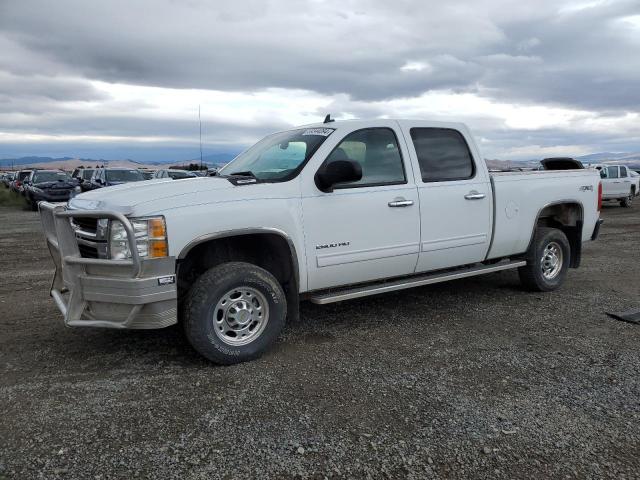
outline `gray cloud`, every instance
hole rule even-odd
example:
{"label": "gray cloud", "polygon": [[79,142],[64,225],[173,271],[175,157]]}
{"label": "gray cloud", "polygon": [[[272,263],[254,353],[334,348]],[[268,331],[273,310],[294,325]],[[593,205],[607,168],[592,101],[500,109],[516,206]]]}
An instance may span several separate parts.
{"label": "gray cloud", "polygon": [[[89,2],[82,0],[0,2],[0,131],[72,134],[187,136],[193,130],[188,122],[145,118],[143,102],[123,106],[121,115],[84,112],[77,103],[109,100],[88,81],[93,80],[151,86],[211,89],[227,91],[258,91],[269,88],[302,89],[334,96],[333,113],[363,116],[385,115],[375,101],[414,97],[432,89],[473,93],[500,101],[529,105],[551,105],[597,112],[604,116],[640,111],[640,23],[628,21],[640,14],[638,0],[612,0],[583,5],[574,0],[523,2],[503,0],[480,0],[466,4],[417,0],[342,0],[299,2],[288,0],[225,2],[156,0]],[[550,145],[627,145],[636,137],[614,132],[594,133],[581,129],[522,131],[507,128],[494,119],[469,119],[479,132],[501,148],[512,146],[507,137]],[[266,119],[252,129],[242,125],[213,125],[219,138],[238,139],[286,125],[278,119]]]}
{"label": "gray cloud", "polygon": [[[539,1],[533,8],[514,2],[484,0],[467,7],[420,1],[376,2],[372,0],[299,3],[290,1],[210,2],[136,1],[87,2],[76,0],[57,2],[25,0],[4,3],[0,11],[0,27],[6,37],[20,48],[55,63],[57,72],[74,72],[90,78],[147,85],[230,90],[252,90],[270,87],[301,88],[329,94],[346,93],[357,99],[380,99],[415,95],[428,90],[444,88],[477,91],[489,96],[533,102],[559,103],[580,107],[637,108],[640,103],[640,89],[631,88],[640,80],[640,56],[638,52],[638,33],[619,19],[640,13],[636,0],[609,2],[586,9],[557,13],[572,2]],[[399,69],[408,61],[421,61],[430,66],[422,71],[403,72]],[[13,70],[25,71],[20,62],[3,62]]]}

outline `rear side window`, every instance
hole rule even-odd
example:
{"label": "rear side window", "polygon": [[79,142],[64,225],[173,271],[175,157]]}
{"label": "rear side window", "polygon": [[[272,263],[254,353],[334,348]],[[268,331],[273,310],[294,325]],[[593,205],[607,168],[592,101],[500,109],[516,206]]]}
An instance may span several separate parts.
{"label": "rear side window", "polygon": [[423,182],[437,182],[470,179],[475,175],[475,168],[471,153],[465,140],[461,133],[453,129],[435,128],[412,128],[410,132],[417,155]]}

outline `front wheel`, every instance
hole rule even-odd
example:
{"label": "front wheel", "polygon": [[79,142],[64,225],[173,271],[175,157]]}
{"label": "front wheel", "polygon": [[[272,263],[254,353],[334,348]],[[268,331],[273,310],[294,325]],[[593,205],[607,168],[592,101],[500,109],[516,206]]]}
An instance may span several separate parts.
{"label": "front wheel", "polygon": [[229,262],[210,269],[199,277],[189,291],[185,303],[184,329],[189,342],[200,354],[217,364],[229,365],[255,359],[267,350],[276,340],[285,324],[287,309],[286,298],[283,290],[276,278],[269,272],[252,264],[240,262]]}
{"label": "front wheel", "polygon": [[528,290],[537,291],[551,291],[560,287],[565,280],[570,261],[570,246],[566,235],[560,230],[553,228],[543,227],[537,229],[533,242],[527,255],[527,265],[518,269],[519,276],[522,283]]}
{"label": "front wheel", "polygon": [[629,208],[632,207],[633,201],[634,196],[635,196],[633,191],[630,191],[629,195],[625,198],[620,201],[620,205],[625,208]]}

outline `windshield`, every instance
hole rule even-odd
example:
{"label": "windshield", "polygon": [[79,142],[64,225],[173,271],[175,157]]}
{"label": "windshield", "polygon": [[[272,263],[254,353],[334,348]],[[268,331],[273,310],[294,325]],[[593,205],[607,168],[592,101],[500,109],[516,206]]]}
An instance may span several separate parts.
{"label": "windshield", "polygon": [[217,175],[232,175],[236,174],[253,175],[259,180],[274,181],[286,181],[294,177],[319,147],[334,130],[330,128],[307,128],[278,133],[268,136],[240,155],[219,171]]}
{"label": "windshield", "polygon": [[195,177],[196,175],[190,172],[180,171],[174,171],[168,170],[167,172],[168,176],[172,178],[173,179],[181,179]]}
{"label": "windshield", "polygon": [[105,175],[106,181],[111,182],[132,182],[145,180],[141,172],[137,170],[106,170]]}
{"label": "windshield", "polygon": [[37,172],[34,174],[33,183],[55,182],[59,180],[64,181],[69,180],[69,176],[64,172]]}
{"label": "windshield", "polygon": [[90,180],[94,171],[94,169],[84,169],[81,174],[81,178],[84,180]]}

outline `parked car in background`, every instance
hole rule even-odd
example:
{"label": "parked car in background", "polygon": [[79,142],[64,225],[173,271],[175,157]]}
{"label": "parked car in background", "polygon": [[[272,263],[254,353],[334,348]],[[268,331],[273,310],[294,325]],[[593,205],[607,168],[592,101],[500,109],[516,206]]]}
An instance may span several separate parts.
{"label": "parked car in background", "polygon": [[155,172],[153,178],[155,179],[170,178],[175,180],[177,179],[194,178],[198,176],[192,171],[173,169],[162,169]]}
{"label": "parked car in background", "polygon": [[7,173],[2,176],[2,181],[3,185],[7,188],[9,188],[12,181],[13,181],[15,174],[13,173]]}
{"label": "parked car in background", "polygon": [[145,179],[141,171],[135,169],[113,168],[99,168],[94,170],[89,186],[90,190],[133,182],[144,181]]}
{"label": "parked car in background", "polygon": [[607,200],[618,201],[622,207],[630,208],[636,195],[640,192],[640,187],[638,186],[637,177],[630,177],[630,169],[624,165],[596,165],[595,169],[599,171],[601,179],[603,191],[603,200]]}
{"label": "parked car in background", "polygon": [[640,195],[640,174],[636,171],[629,169],[628,171],[633,185],[635,185],[636,191],[635,189],[636,195],[636,196]]}
{"label": "parked car in background", "polygon": [[140,170],[146,180],[150,180],[150,179],[154,178],[155,170],[143,169],[141,170]]}
{"label": "parked car in background", "polygon": [[95,169],[91,168],[83,169],[77,177],[78,185],[80,187],[80,191],[83,192],[93,189],[91,187],[91,180]]}
{"label": "parked car in background", "polygon": [[21,170],[16,173],[13,180],[10,185],[11,190],[19,194],[23,194],[23,183],[24,179],[30,175],[32,171],[30,168],[26,170]]}
{"label": "parked car in background", "polygon": [[[195,349],[215,363],[231,364],[256,358],[276,341],[287,319],[298,319],[300,298],[323,304],[516,268],[525,288],[536,291],[553,291],[563,284],[570,268],[580,267],[583,242],[596,239],[600,228],[600,176],[592,169],[530,171],[491,174],[469,130],[463,124],[408,120],[381,119],[368,121],[341,121],[301,127],[269,135],[224,167],[216,177],[196,178],[189,182],[151,182],[89,192],[70,200],[67,206],[40,204],[42,223],[56,269],[51,293],[68,327],[164,328],[181,320],[187,337]],[[512,295],[507,289],[497,290],[494,295]]]}
{"label": "parked car in background", "polygon": [[37,210],[37,206],[39,201],[58,202],[64,202],[68,201],[74,189],[77,185],[77,181],[70,176],[66,172],[59,170],[33,170],[29,176],[24,179],[23,183],[24,185],[25,197],[33,210]]}

